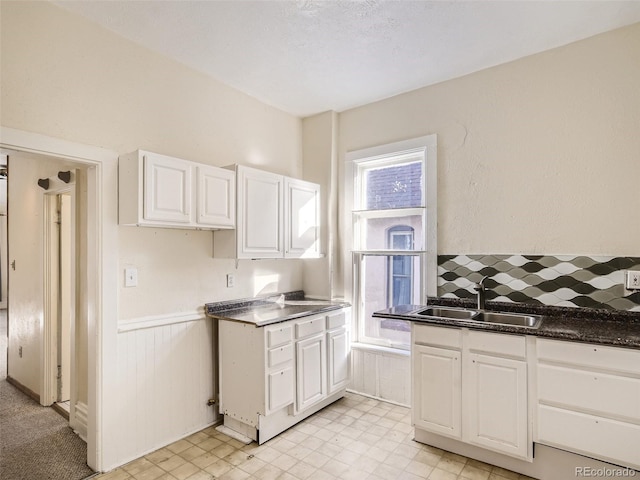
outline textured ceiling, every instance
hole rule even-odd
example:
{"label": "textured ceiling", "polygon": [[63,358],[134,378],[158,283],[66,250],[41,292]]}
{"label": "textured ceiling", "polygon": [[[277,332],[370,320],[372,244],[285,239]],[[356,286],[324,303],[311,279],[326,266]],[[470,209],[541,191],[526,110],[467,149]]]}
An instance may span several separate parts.
{"label": "textured ceiling", "polygon": [[53,2],[94,21],[126,38],[207,74],[264,102],[296,115],[305,116],[328,110],[340,111],[469,73],[562,45],[606,31],[640,21],[640,1],[390,1],[374,0],[352,1],[132,1],[65,1]]}

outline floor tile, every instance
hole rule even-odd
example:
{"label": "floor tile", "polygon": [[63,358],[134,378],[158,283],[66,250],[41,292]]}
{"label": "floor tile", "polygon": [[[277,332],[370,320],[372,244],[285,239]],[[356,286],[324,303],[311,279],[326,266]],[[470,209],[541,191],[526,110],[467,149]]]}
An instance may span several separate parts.
{"label": "floor tile", "polygon": [[262,445],[252,444],[246,445],[210,427],[133,461],[111,472],[95,477],[96,480],[360,480],[508,480],[529,479],[514,472],[415,442],[409,409],[354,394],[348,393],[344,398]]}

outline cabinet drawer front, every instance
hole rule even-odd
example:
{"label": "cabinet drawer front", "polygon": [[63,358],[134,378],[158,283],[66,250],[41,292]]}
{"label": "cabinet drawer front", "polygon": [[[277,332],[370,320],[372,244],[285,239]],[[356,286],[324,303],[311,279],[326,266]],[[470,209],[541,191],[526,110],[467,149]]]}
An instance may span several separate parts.
{"label": "cabinet drawer front", "polygon": [[327,329],[331,329],[340,327],[346,325],[346,315],[344,311],[327,315]]}
{"label": "cabinet drawer front", "polygon": [[583,344],[564,341],[537,339],[537,355],[539,360],[591,367],[599,369],[629,373],[640,375],[640,350],[603,346],[592,344]]}
{"label": "cabinet drawer front", "polygon": [[267,345],[269,348],[277,346],[282,345],[292,340],[292,324],[282,324],[275,327],[270,327],[267,331]]}
{"label": "cabinet drawer front", "polygon": [[561,448],[617,464],[634,468],[640,468],[640,426],[599,417],[541,405],[538,414],[538,442],[544,444]]}
{"label": "cabinet drawer front", "polygon": [[413,324],[413,340],[415,344],[440,346],[459,349],[461,348],[462,341],[461,330],[456,328],[448,328]]}
{"label": "cabinet drawer front", "polygon": [[292,366],[268,375],[268,411],[273,412],[293,403],[294,397],[294,393],[293,380],[294,378]]}
{"label": "cabinet drawer front", "polygon": [[293,358],[293,347],[291,343],[289,344],[269,350],[268,355],[268,367],[273,367],[292,360]]}
{"label": "cabinet drawer front", "polygon": [[526,341],[524,336],[509,335],[474,331],[469,331],[469,348],[474,351],[481,352],[485,352],[504,355],[505,356],[520,358],[526,358]]}
{"label": "cabinet drawer front", "polygon": [[542,364],[538,368],[538,396],[540,401],[605,416],[623,419],[628,419],[640,423],[640,379],[592,372],[586,370],[567,368],[559,366]]}
{"label": "cabinet drawer front", "polygon": [[320,316],[318,317],[314,317],[310,319],[296,323],[296,338],[302,338],[318,333],[325,331],[325,316]]}

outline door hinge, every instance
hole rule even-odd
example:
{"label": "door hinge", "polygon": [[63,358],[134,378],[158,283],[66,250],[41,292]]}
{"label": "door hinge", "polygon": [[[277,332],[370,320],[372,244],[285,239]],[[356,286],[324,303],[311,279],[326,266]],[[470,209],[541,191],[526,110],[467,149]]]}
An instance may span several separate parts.
{"label": "door hinge", "polygon": [[62,373],[61,369],[61,365],[58,365],[57,368],[57,378],[60,379],[61,379]]}

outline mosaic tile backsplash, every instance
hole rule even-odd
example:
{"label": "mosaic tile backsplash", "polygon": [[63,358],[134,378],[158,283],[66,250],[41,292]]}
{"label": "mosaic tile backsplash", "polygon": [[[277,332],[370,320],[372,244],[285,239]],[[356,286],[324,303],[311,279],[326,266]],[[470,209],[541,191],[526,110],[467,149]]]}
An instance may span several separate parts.
{"label": "mosaic tile backsplash", "polygon": [[475,298],[476,294],[472,286],[483,277],[488,276],[485,282],[487,300],[560,306],[597,308],[633,311],[640,311],[640,290],[625,296],[623,282],[625,270],[640,270],[640,257],[579,256],[563,255],[556,256],[540,255],[438,255],[438,296],[449,298]]}

